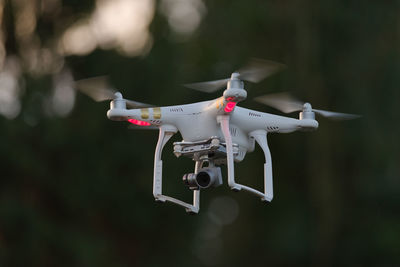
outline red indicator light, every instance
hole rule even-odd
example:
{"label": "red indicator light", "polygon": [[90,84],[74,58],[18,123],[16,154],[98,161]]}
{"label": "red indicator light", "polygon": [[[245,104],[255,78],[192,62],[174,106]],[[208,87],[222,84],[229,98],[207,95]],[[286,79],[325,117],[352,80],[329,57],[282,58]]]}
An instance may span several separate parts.
{"label": "red indicator light", "polygon": [[141,126],[149,126],[152,125],[148,122],[138,120],[134,119],[128,119],[128,123],[129,122],[136,125]]}
{"label": "red indicator light", "polygon": [[224,110],[224,111],[228,113],[232,112],[236,105],[236,102],[228,102],[225,107]]}

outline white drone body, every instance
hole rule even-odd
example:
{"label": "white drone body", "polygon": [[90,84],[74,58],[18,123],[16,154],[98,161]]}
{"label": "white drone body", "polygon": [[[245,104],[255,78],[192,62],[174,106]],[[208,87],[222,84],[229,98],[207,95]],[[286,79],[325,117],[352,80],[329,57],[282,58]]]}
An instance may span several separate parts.
{"label": "white drone body", "polygon": [[[214,90],[222,86],[226,86],[222,97],[213,100],[190,104],[161,107],[152,107],[146,104],[124,99],[119,92],[115,93],[107,114],[109,119],[117,121],[127,121],[133,123],[133,128],[159,129],[159,137],[155,152],[154,167],[153,195],[157,201],[166,202],[171,202],[184,207],[187,212],[198,213],[200,205],[200,191],[212,186],[222,185],[221,169],[215,166],[223,164],[227,166],[228,182],[229,187],[235,191],[245,190],[259,196],[262,201],[270,202],[273,198],[272,160],[267,140],[268,133],[289,133],[295,131],[308,131],[317,129],[319,124],[315,119],[315,113],[328,117],[334,117],[344,119],[356,118],[355,115],[312,109],[309,103],[302,104],[287,97],[278,96],[266,98],[262,97],[258,98],[259,101],[287,112],[291,112],[297,110],[301,111],[298,119],[275,115],[239,107],[237,103],[245,100],[247,96],[242,79],[251,80],[255,73],[260,75],[260,67],[254,71],[243,74],[233,73],[230,78],[211,82],[192,84],[187,86],[197,89],[212,84]],[[184,181],[193,192],[193,203],[188,203],[162,194],[162,169],[163,163],[161,157],[164,146],[173,135],[179,131],[182,136],[183,141],[174,143],[174,153],[177,157],[184,156],[192,158],[195,162],[195,173],[184,175]],[[254,151],[256,141],[262,149],[265,157],[264,172],[264,190],[260,191],[237,182],[234,170],[234,163],[242,161],[247,153]],[[264,67],[263,73],[257,80],[264,78],[272,72],[266,72]],[[127,110],[127,105],[134,108]],[[208,166],[204,167],[205,162]]]}

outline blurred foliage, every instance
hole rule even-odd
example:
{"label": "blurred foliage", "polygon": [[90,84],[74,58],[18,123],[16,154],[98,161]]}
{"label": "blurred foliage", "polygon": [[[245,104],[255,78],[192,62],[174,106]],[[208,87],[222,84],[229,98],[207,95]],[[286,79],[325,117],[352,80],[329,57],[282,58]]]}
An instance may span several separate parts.
{"label": "blurred foliage", "polygon": [[[2,2],[2,61],[13,60],[19,62],[19,70],[14,73],[20,87],[15,104],[20,102],[20,109],[14,118],[0,117],[0,157],[1,167],[0,190],[0,266],[249,266],[282,265],[381,265],[394,266],[400,264],[400,169],[399,165],[400,107],[400,1],[280,1],[276,0],[232,1],[196,1],[203,9],[200,23],[189,32],[178,32],[160,7],[168,0],[153,2],[155,10],[149,29],[152,39],[148,49],[133,56],[121,53],[117,47],[105,48],[98,47],[84,55],[67,55],[59,52],[56,44],[71,25],[94,11],[97,2],[86,0],[35,0],[32,8],[37,9],[35,23],[27,40],[18,35],[18,7],[28,2],[21,0],[6,0]],[[220,93],[206,95],[183,88],[180,83],[223,78],[250,57],[257,57],[283,62],[289,66],[288,70],[256,85],[247,84],[249,99],[242,106],[270,112],[275,112],[251,101],[252,97],[270,92],[291,91],[300,98],[309,101],[317,108],[362,114],[362,119],[338,123],[320,118],[320,127],[317,132],[270,135],[269,140],[273,161],[275,199],[267,205],[249,194],[231,192],[226,185],[202,193],[200,214],[191,216],[178,206],[155,203],[152,194],[153,155],[158,134],[154,132],[128,130],[125,124],[109,121],[105,115],[109,103],[94,103],[87,96],[77,93],[73,109],[58,113],[49,107],[49,99],[54,91],[55,77],[66,70],[76,79],[108,74],[115,87],[121,90],[126,98],[161,105],[196,102],[217,97]],[[190,199],[190,193],[180,181],[182,174],[193,170],[193,163],[186,159],[175,159],[169,142],[164,154],[165,190],[172,194]],[[263,158],[259,149],[236,166],[239,181],[261,187]],[[238,211],[237,219],[221,226],[211,217],[213,205],[221,196],[229,198]],[[42,51],[51,55],[52,62],[36,60],[27,51]],[[4,62],[2,72],[7,74],[11,67]]]}

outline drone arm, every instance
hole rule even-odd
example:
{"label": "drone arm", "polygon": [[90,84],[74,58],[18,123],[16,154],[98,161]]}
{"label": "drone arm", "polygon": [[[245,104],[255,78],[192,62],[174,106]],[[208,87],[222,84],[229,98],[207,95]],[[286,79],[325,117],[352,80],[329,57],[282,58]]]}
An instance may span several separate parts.
{"label": "drone arm", "polygon": [[[169,125],[163,125],[159,127],[159,136],[155,152],[154,173],[153,190],[153,194],[156,200],[163,202],[168,201],[178,205],[183,206],[186,210],[188,212],[198,213],[199,209],[200,191],[198,190],[194,190],[193,197],[193,205],[174,198],[168,196],[162,195],[162,161],[161,157],[163,148],[168,141],[177,131],[176,127]],[[201,162],[196,162],[195,174],[201,166]]]}
{"label": "drone arm", "polygon": [[264,130],[257,130],[250,133],[250,136],[255,139],[262,149],[264,153],[265,157],[264,170],[264,195],[262,198],[263,201],[272,201],[273,197],[273,186],[272,165],[272,160],[270,152],[267,141],[267,132]]}

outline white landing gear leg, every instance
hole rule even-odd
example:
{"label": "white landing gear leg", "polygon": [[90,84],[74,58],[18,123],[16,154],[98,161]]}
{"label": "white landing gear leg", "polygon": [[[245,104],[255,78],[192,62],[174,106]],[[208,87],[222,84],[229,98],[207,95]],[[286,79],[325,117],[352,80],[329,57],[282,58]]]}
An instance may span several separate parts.
{"label": "white landing gear leg", "polygon": [[255,139],[262,149],[264,153],[265,157],[264,172],[264,195],[262,198],[263,201],[268,201],[268,202],[272,201],[273,197],[273,187],[272,166],[272,160],[270,152],[267,141],[267,132],[263,130],[258,130],[250,133],[250,136]]}
{"label": "white landing gear leg", "polygon": [[[159,137],[155,153],[154,172],[153,193],[155,200],[163,202],[168,201],[173,203],[184,207],[187,212],[198,213],[199,209],[200,195],[200,190],[194,190],[193,195],[193,204],[187,203],[169,196],[162,195],[162,162],[161,157],[163,148],[168,141],[177,131],[176,127],[169,125],[163,125],[159,127]],[[201,168],[201,162],[197,160],[195,168],[195,173],[197,173],[198,169]]]}
{"label": "white landing gear leg", "polygon": [[222,133],[223,133],[226,145],[227,162],[228,176],[228,184],[233,191],[240,191],[243,187],[235,182],[234,173],[234,159],[233,152],[232,139],[229,127],[229,115],[221,115],[217,117],[217,122],[220,123]]}
{"label": "white landing gear leg", "polygon": [[255,131],[250,134],[250,136],[253,136],[262,148],[265,154],[266,162],[264,165],[264,192],[261,192],[253,188],[235,182],[234,173],[234,160],[232,144],[232,139],[229,128],[229,116],[225,115],[217,116],[217,121],[220,123],[222,132],[223,133],[226,145],[227,156],[228,178],[228,183],[230,187],[233,191],[239,191],[242,189],[258,196],[264,201],[271,201],[273,196],[272,185],[272,179],[271,158],[269,150],[267,144],[266,135],[266,131]]}

